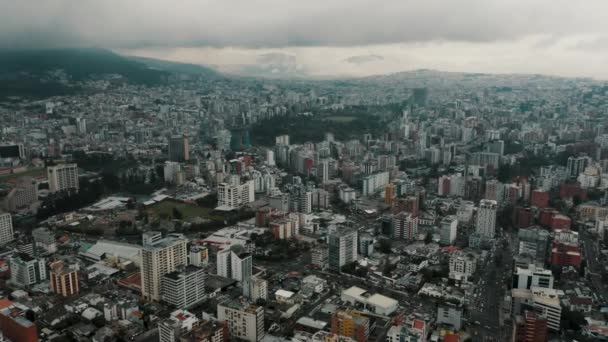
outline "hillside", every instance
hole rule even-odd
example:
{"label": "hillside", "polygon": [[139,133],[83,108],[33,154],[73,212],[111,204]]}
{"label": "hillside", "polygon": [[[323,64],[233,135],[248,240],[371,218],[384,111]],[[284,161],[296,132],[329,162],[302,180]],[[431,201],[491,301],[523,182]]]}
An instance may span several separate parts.
{"label": "hillside", "polygon": [[0,98],[9,96],[42,97],[72,93],[81,90],[75,83],[90,79],[94,76],[117,74],[121,75],[124,81],[132,84],[157,85],[165,82],[168,75],[165,71],[153,69],[144,64],[118,55],[108,50],[96,49],[56,49],[34,50],[0,50]]}

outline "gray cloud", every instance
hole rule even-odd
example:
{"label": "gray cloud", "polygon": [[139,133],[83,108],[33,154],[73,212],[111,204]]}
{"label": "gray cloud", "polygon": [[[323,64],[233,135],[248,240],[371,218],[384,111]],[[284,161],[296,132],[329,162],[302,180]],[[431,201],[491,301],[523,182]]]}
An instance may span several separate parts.
{"label": "gray cloud", "polygon": [[0,0],[0,47],[40,47],[95,46],[114,48],[226,47],[231,46],[254,48],[267,47],[330,46],[359,46],[407,42],[447,41],[488,42],[515,40],[532,35],[548,35],[555,37],[577,34],[608,34],[608,27],[603,16],[608,10],[608,2],[601,0],[576,1],[568,0],[429,0],[421,1],[399,0],[315,0],[299,1],[277,0]]}

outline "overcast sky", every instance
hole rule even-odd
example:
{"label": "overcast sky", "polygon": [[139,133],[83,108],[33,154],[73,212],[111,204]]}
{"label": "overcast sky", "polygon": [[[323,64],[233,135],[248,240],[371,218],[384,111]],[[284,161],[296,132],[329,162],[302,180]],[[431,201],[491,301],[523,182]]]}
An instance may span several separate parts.
{"label": "overcast sky", "polygon": [[0,45],[6,47],[56,47],[93,46],[109,48],[126,53],[228,67],[234,64],[254,63],[259,54],[276,52],[293,55],[302,68],[314,75],[365,75],[423,68],[457,71],[539,73],[573,76],[585,76],[608,79],[608,0],[602,0],[375,0],[80,0],[0,0]]}

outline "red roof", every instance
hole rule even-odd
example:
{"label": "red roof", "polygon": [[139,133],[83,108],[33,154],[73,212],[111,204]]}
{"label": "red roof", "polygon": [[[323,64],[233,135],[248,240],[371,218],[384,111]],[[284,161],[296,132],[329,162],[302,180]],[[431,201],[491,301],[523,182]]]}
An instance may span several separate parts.
{"label": "red roof", "polygon": [[13,305],[12,301],[9,300],[5,298],[1,299],[0,300],[0,310],[4,309]]}
{"label": "red roof", "polygon": [[458,335],[454,334],[446,334],[444,337],[443,342],[458,342],[459,340],[459,339]]}

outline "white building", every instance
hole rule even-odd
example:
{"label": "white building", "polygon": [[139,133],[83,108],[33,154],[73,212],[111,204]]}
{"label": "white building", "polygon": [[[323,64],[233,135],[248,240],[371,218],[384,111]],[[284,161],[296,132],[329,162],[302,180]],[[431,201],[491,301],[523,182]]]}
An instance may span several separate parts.
{"label": "white building", "polygon": [[253,276],[251,282],[251,289],[250,293],[251,293],[250,298],[253,302],[259,299],[263,299],[266,300],[268,296],[268,284],[267,280],[264,279],[259,277]]}
{"label": "white building", "polygon": [[355,189],[348,187],[340,187],[339,190],[339,197],[342,202],[347,204],[354,200],[356,200],[356,193]]}
{"label": "white building", "polygon": [[450,303],[446,303],[438,307],[437,318],[437,324],[443,324],[451,326],[454,331],[459,331],[462,326],[462,321],[463,311],[462,306]]}
{"label": "white building", "polygon": [[541,315],[547,319],[547,323],[548,329],[556,332],[560,332],[561,311],[560,296],[563,296],[563,291],[554,289],[533,287],[530,289],[514,289],[511,291],[512,305],[512,311],[517,313],[522,311],[522,307],[527,306],[531,306]]}
{"label": "white building", "polygon": [[191,246],[189,254],[189,264],[192,265],[202,267],[200,266],[205,266],[208,264],[209,260],[208,248],[204,246],[200,246],[196,245],[195,246]]}
{"label": "white building", "polygon": [[252,342],[261,341],[264,337],[265,333],[264,320],[264,308],[254,305],[241,304],[237,302],[228,301],[218,304],[218,320],[223,321],[227,323],[230,340],[242,340]]}
{"label": "white building", "polygon": [[341,291],[341,299],[343,302],[347,302],[353,305],[357,303],[361,304],[371,311],[379,315],[388,316],[397,310],[398,306],[398,301],[388,297],[378,294],[370,294],[365,290],[355,286]]}
{"label": "white building", "polygon": [[144,235],[144,245],[141,252],[142,260],[141,274],[142,282],[142,294],[145,299],[157,301],[161,300],[161,280],[164,275],[174,271],[179,267],[187,264],[187,239],[180,236],[172,235],[165,238],[159,239],[160,233],[156,232],[146,232]]}
{"label": "white building", "polygon": [[249,180],[242,184],[240,182],[234,183],[220,183],[218,186],[218,210],[232,210],[237,209],[246,204],[255,201],[255,185],[253,181]]}
{"label": "white building", "polygon": [[236,280],[241,283],[243,293],[246,297],[250,297],[251,283],[251,279],[253,270],[252,257],[241,245],[236,245],[228,249],[222,250],[217,253],[217,261],[216,266],[218,275]]}
{"label": "white building", "polygon": [[457,251],[452,253],[450,257],[449,266],[449,278],[455,280],[459,282],[467,283],[469,279],[474,273],[476,269],[477,260],[477,256],[471,252]]}
{"label": "white building", "polygon": [[521,268],[517,267],[515,274],[513,276],[513,288],[520,289],[531,289],[532,287],[545,288],[553,289],[554,278],[552,274],[551,270],[543,269],[532,264],[525,268]]}
{"label": "white building", "polygon": [[374,193],[382,189],[389,183],[390,179],[389,172],[385,171],[386,172],[381,172],[369,175],[363,178],[363,184],[362,191],[363,197]]}
{"label": "white building", "polygon": [[11,273],[10,282],[19,287],[29,287],[47,279],[47,274],[45,260],[44,258],[34,258],[23,256],[10,258],[10,267]]}
{"label": "white building", "polygon": [[63,191],[74,191],[78,192],[79,186],[78,172],[78,168],[76,164],[61,164],[63,165],[49,166],[47,169],[47,176],[49,184],[49,191],[52,193]]}
{"label": "white building", "polygon": [[0,213],[0,245],[6,244],[14,240],[14,235],[12,221],[11,214],[7,213]]}
{"label": "white building", "polygon": [[457,234],[458,218],[454,215],[450,215],[443,218],[441,222],[440,231],[440,243],[444,245],[452,245],[456,238]]}
{"label": "white building", "polygon": [[162,300],[178,308],[188,308],[197,304],[206,299],[205,289],[206,273],[204,269],[193,265],[188,265],[178,270],[168,273],[163,276],[161,283]]}
{"label": "white building", "polygon": [[266,161],[267,165],[271,166],[275,166],[276,165],[275,160],[274,151],[272,150],[267,150],[266,153]]}
{"label": "white building", "polygon": [[497,208],[497,202],[493,200],[481,199],[477,215],[476,228],[476,232],[482,236],[482,237],[492,239],[495,235],[496,216]]}

